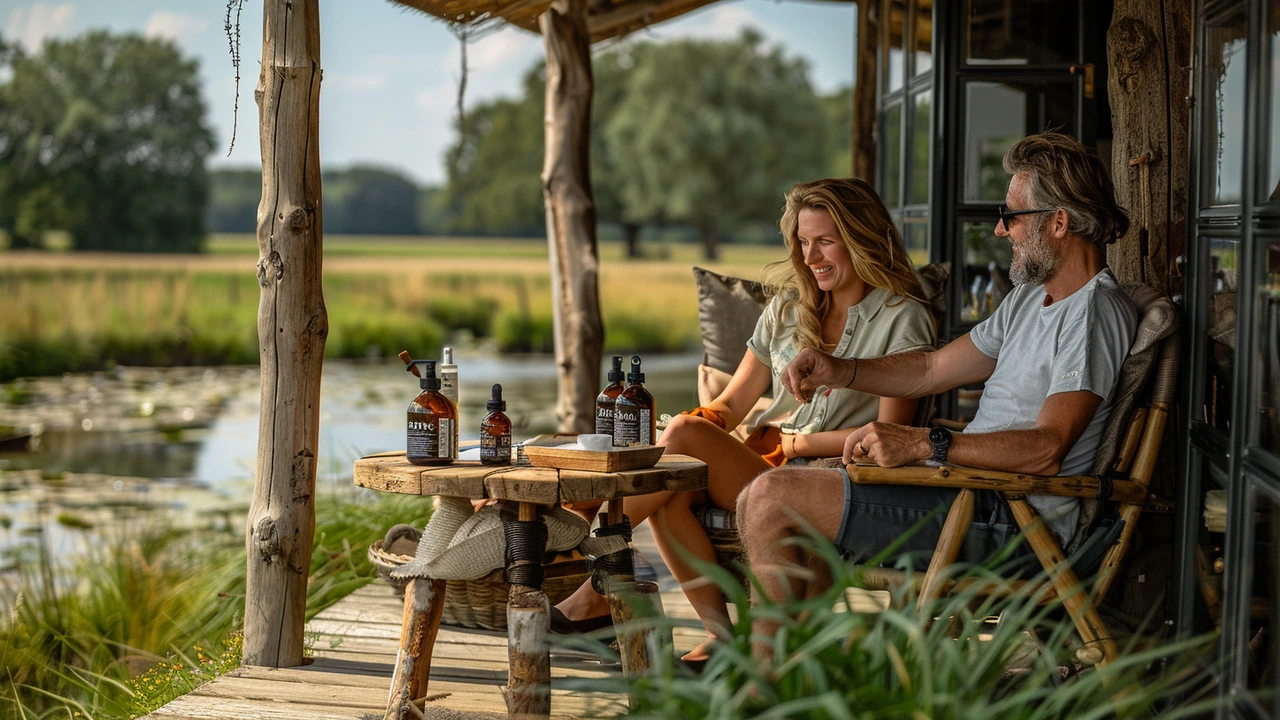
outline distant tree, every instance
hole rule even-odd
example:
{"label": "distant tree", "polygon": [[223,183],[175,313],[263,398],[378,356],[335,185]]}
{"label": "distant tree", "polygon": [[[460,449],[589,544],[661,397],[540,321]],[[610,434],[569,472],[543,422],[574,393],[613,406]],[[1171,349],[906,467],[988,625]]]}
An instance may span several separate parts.
{"label": "distant tree", "polygon": [[[853,98],[852,87],[844,86],[831,95],[822,96],[821,99],[830,133],[829,141],[826,147],[827,157],[824,175],[828,177],[849,177],[852,171],[852,124]],[[864,179],[874,183],[874,177]]]}
{"label": "distant tree", "polygon": [[401,235],[415,235],[419,233],[418,212],[420,190],[416,183],[399,171],[371,166],[357,165],[348,169],[323,172],[323,220],[325,233]]}
{"label": "distant tree", "polygon": [[785,190],[795,182],[826,174],[828,127],[822,104],[809,82],[807,65],[802,59],[785,57],[781,49],[768,46],[758,32],[747,30],[736,41],[676,41],[657,46],[639,42],[633,49],[637,57],[621,100],[603,129],[611,161],[627,171],[618,175],[618,193],[633,217],[659,217],[696,227],[707,259],[716,259],[721,233],[747,220],[777,220]]}
{"label": "distant tree", "polygon": [[446,213],[445,198],[445,189],[438,186],[426,186],[420,191],[417,206],[417,222],[419,232],[424,235],[440,235],[447,232],[448,217]]}
{"label": "distant tree", "polygon": [[56,227],[70,231],[74,248],[154,252],[188,252],[200,249],[208,190],[204,164],[212,145],[212,134],[204,124],[197,61],[184,58],[171,41],[96,31],[69,40],[47,40],[39,52],[28,56],[12,46],[5,46],[0,61],[7,64],[10,78],[0,86],[0,225],[25,235]]}
{"label": "distant tree", "polygon": [[229,169],[209,171],[210,198],[206,218],[206,227],[209,232],[244,233],[256,233],[257,213],[262,191],[261,171],[257,169]]}
{"label": "distant tree", "polygon": [[544,89],[543,68],[540,63],[525,73],[522,84],[522,96],[517,99],[502,98],[482,103],[470,108],[461,122],[454,120],[458,138],[447,152],[448,181],[443,200],[448,228],[452,232],[533,236],[545,233],[545,214],[540,178],[544,154],[543,121]]}

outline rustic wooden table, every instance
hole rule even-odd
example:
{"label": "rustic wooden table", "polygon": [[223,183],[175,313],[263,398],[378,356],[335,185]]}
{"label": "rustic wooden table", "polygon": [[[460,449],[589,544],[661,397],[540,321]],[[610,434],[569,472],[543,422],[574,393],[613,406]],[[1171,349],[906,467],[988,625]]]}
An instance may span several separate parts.
{"label": "rustic wooden table", "polygon": [[[447,466],[427,467],[409,464],[403,452],[391,452],[363,457],[354,464],[355,485],[381,491],[415,495],[507,500],[518,504],[518,522],[537,522],[540,509],[563,502],[609,501],[603,526],[622,523],[624,497],[663,491],[688,491],[706,488],[707,472],[705,463],[684,455],[664,455],[654,467],[636,470],[601,472],[522,466],[485,466],[476,461],[459,461]],[[542,588],[511,583],[508,601],[508,626],[510,662],[506,695],[509,716],[548,717],[550,710],[549,606]],[[432,652],[444,605],[445,580],[412,579],[406,589],[401,641],[388,702],[387,718],[411,718],[419,716],[413,701],[426,697]],[[656,587],[637,587],[633,577],[611,577],[609,598],[615,624],[622,624],[634,615],[631,599],[636,591],[656,593]],[[626,631],[618,633],[624,672],[635,672],[647,666],[644,632]]]}

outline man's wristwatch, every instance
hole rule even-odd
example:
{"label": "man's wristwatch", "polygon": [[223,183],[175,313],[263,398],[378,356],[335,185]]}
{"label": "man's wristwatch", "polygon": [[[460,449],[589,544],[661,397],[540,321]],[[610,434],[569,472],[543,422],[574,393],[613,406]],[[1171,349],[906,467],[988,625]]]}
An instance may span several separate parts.
{"label": "man's wristwatch", "polygon": [[929,432],[929,440],[932,447],[932,454],[929,460],[939,463],[946,463],[948,453],[953,437],[952,432],[946,428],[939,426],[933,426]]}

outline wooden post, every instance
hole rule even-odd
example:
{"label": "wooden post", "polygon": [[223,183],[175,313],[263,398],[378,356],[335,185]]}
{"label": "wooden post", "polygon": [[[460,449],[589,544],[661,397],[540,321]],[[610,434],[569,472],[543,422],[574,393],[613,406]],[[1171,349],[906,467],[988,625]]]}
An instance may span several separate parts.
{"label": "wooden post", "polygon": [[1129,211],[1132,226],[1127,236],[1108,248],[1108,263],[1121,281],[1143,281],[1173,296],[1182,292],[1182,281],[1173,259],[1185,253],[1189,114],[1187,103],[1192,43],[1191,4],[1174,0],[1116,1],[1107,39],[1108,90],[1114,136],[1112,148],[1112,172],[1120,205]]}
{"label": "wooden post", "polygon": [[557,408],[560,432],[594,433],[594,400],[597,394],[603,347],[603,329],[598,294],[599,264],[596,231],[596,217],[589,170],[590,109],[592,96],[592,80],[586,0],[555,0],[538,19],[546,47],[545,156],[542,176],[549,248],[555,344],[559,392]]}
{"label": "wooden post", "polygon": [[877,58],[879,35],[878,10],[873,10],[873,6],[878,5],[879,0],[857,0],[857,37],[856,78],[853,96],[852,155],[852,176],[875,184],[876,143],[875,132],[878,63]]}
{"label": "wooden post", "polygon": [[408,706],[414,701],[427,695],[433,648],[437,636],[445,602],[446,580],[415,578],[409,581],[405,591],[405,600],[400,643],[392,678],[384,720],[406,720],[417,716]]}
{"label": "wooden post", "polygon": [[314,531],[314,496],[322,360],[328,325],[321,284],[321,249],[322,227],[318,119],[321,75],[318,0],[265,0],[262,69],[255,94],[259,107],[263,188],[258,214],[257,236],[260,256],[256,271],[261,289],[258,323],[261,375],[261,408],[254,493],[247,524],[247,572],[243,662],[250,665],[291,666],[302,664],[305,602]]}
{"label": "wooden post", "polygon": [[660,602],[657,584],[651,581],[634,581],[624,578],[610,580],[608,597],[613,625],[618,629],[617,636],[624,676],[630,677],[647,671],[650,666],[648,650],[650,637],[654,634],[654,619],[660,615],[654,602]]}
{"label": "wooden post", "polygon": [[949,511],[940,534],[939,540],[923,581],[917,604],[917,611],[924,611],[934,599],[938,597],[942,588],[942,577],[947,567],[954,563],[958,556],[973,520],[975,501],[975,495],[973,490],[966,488],[960,490]]}
{"label": "wooden post", "polygon": [[[509,590],[508,609],[509,668],[508,684],[503,690],[510,718],[548,718],[550,712],[549,601],[541,589],[512,583]],[[531,503],[521,502],[518,507],[518,520],[526,522],[538,519],[537,506]]]}

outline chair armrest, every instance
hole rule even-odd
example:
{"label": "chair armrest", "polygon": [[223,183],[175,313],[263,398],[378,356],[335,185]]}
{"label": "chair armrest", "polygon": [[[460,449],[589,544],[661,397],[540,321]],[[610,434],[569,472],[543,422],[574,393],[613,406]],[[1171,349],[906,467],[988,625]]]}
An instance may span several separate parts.
{"label": "chair armrest", "polygon": [[1048,476],[951,466],[936,467],[920,464],[886,469],[875,465],[853,463],[845,466],[851,480],[856,484],[874,484],[908,486],[965,488],[997,491],[1018,495],[1045,495],[1089,498],[1129,503],[1144,503],[1148,490],[1140,484],[1127,480],[1112,480],[1095,476]]}

